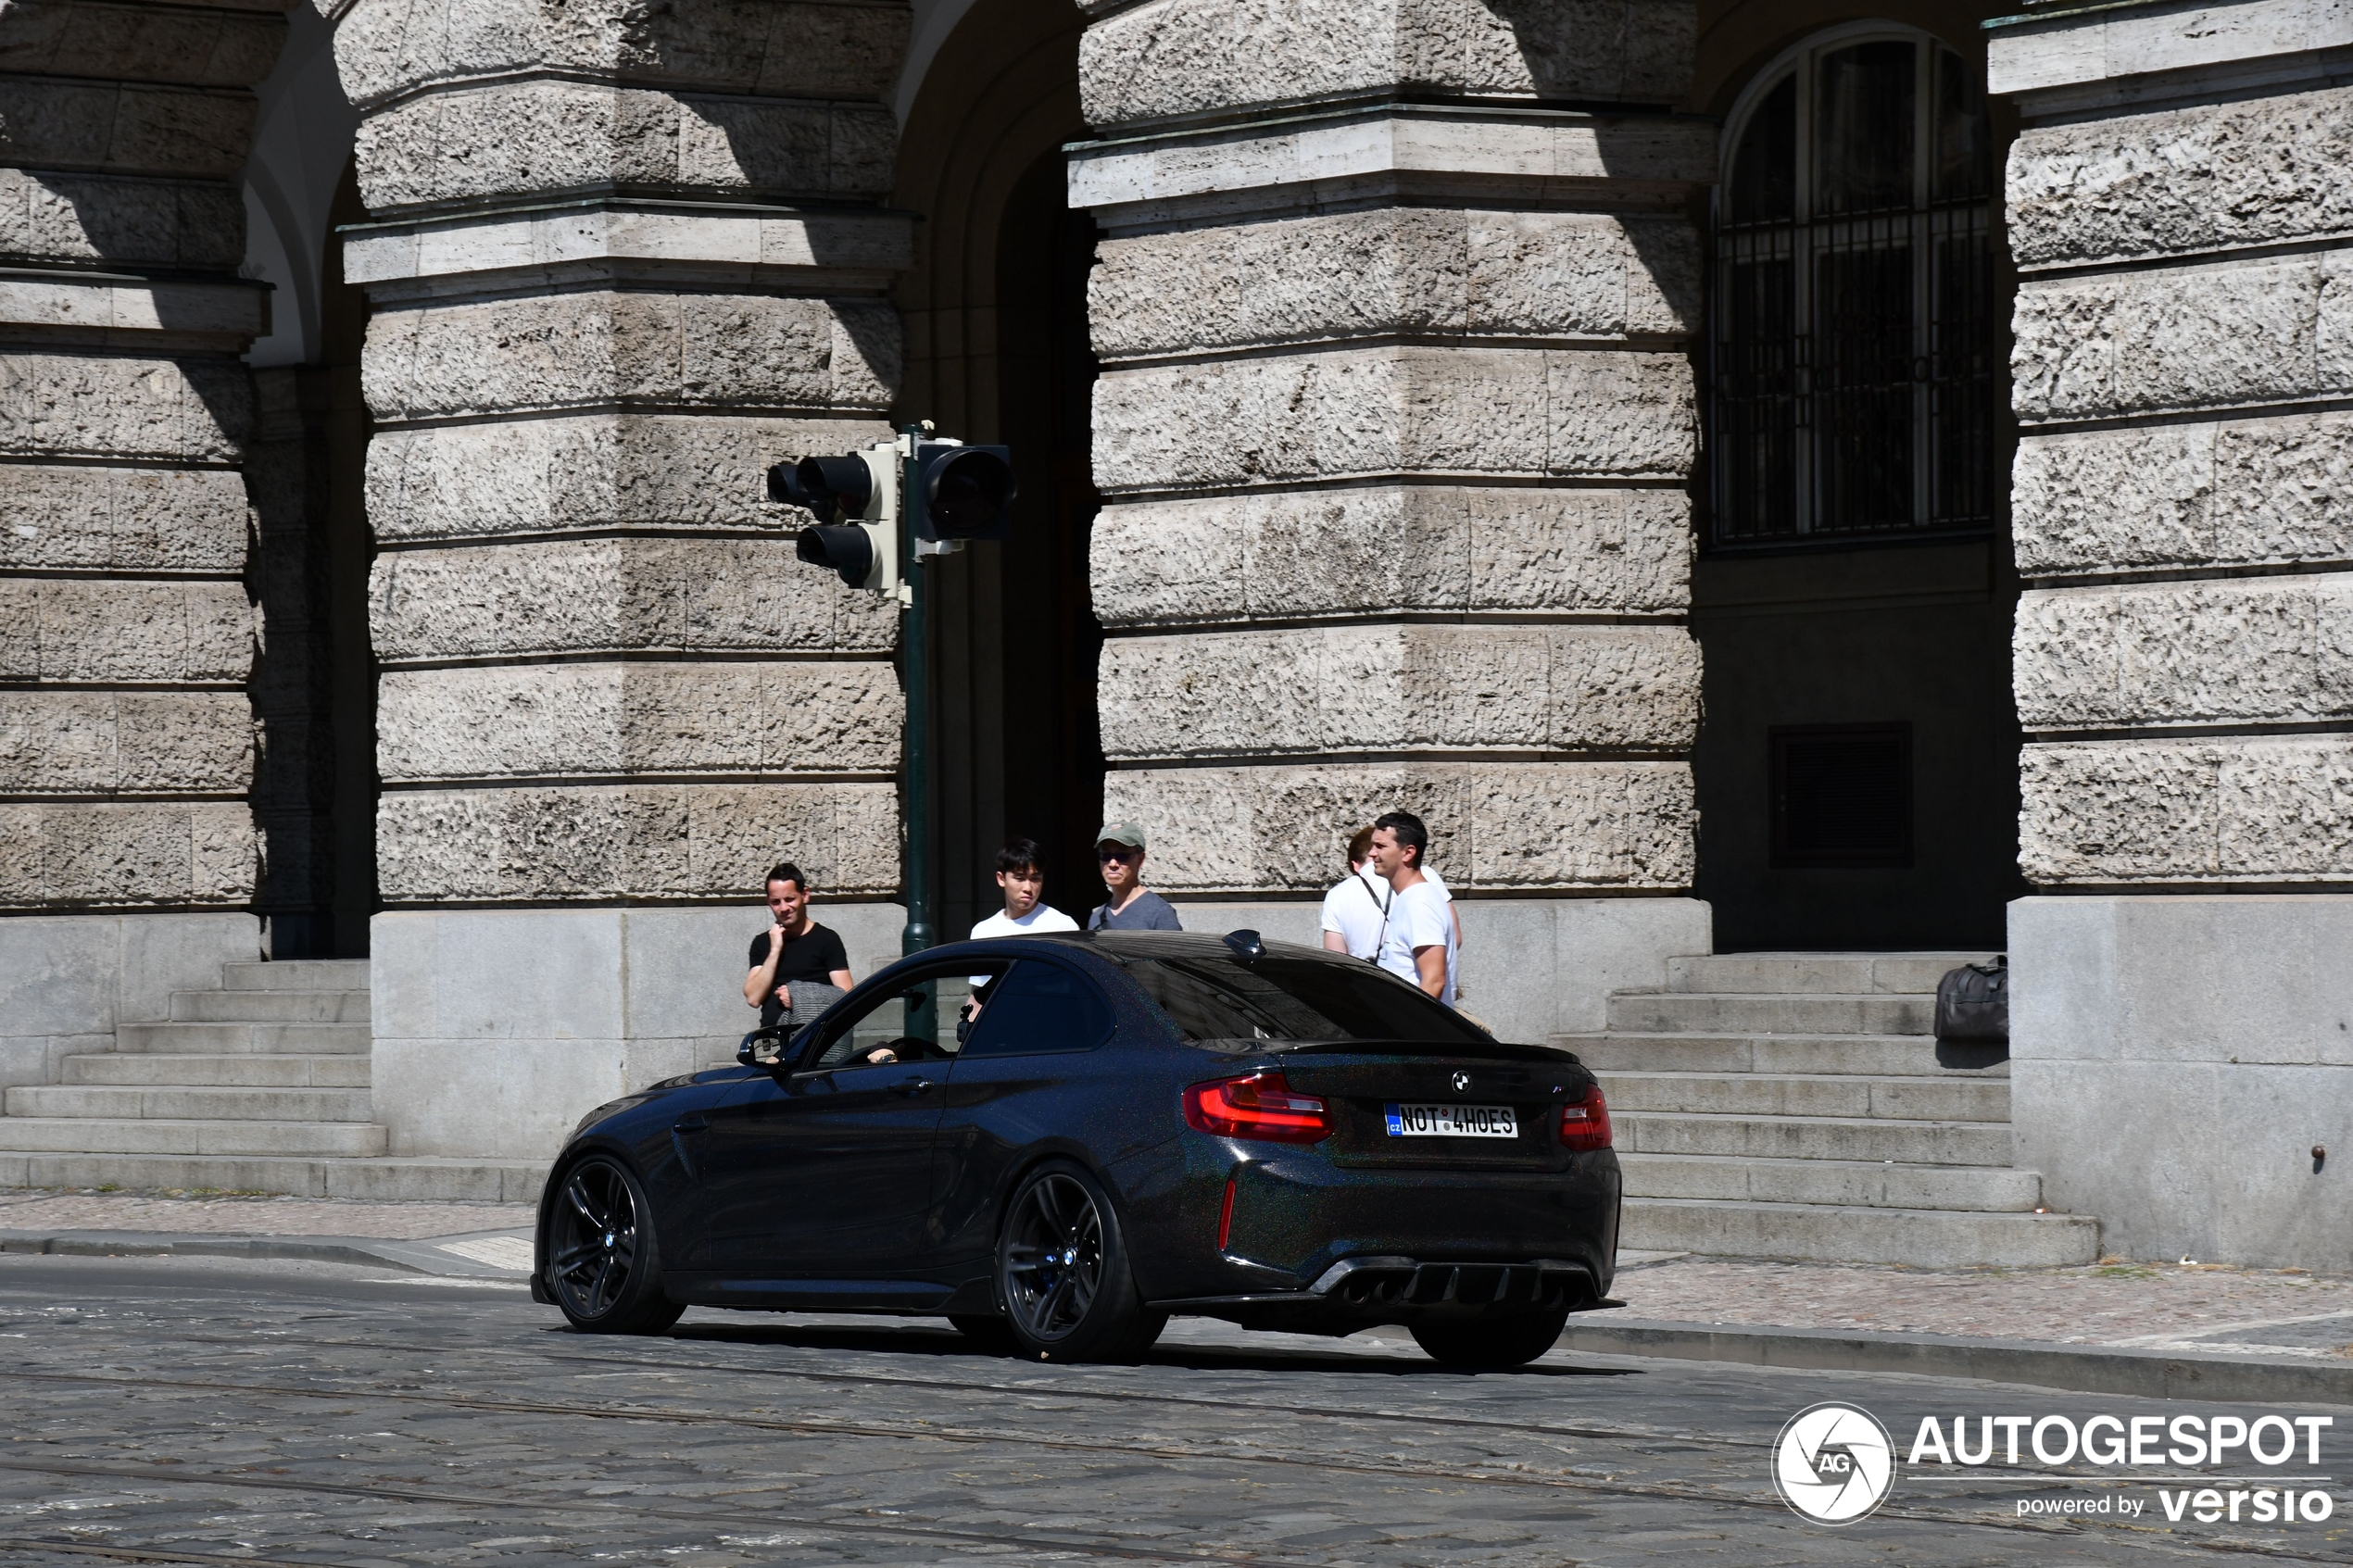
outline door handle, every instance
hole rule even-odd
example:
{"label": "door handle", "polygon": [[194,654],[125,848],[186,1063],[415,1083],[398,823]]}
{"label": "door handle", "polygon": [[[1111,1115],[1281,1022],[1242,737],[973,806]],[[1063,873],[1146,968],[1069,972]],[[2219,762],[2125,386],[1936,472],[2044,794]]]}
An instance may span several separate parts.
{"label": "door handle", "polygon": [[673,1123],[673,1132],[680,1134],[698,1133],[708,1130],[710,1124],[707,1119],[699,1114],[694,1114]]}
{"label": "door handle", "polygon": [[894,1086],[897,1092],[904,1097],[912,1098],[928,1092],[935,1086],[932,1081],[919,1076],[902,1081]]}

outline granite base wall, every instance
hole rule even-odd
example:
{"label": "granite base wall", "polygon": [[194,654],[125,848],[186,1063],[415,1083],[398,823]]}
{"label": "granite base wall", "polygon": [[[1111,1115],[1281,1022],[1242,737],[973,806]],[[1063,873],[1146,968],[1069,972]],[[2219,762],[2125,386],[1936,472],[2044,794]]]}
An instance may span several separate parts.
{"label": "granite base wall", "polygon": [[[740,908],[430,911],[381,913],[371,922],[374,1109],[396,1155],[529,1159],[549,1156],[580,1116],[600,1103],[662,1078],[732,1061],[740,1035],[758,1022],[740,996],[747,947],[769,923],[763,906]],[[819,903],[813,918],[839,931],[860,980],[897,956],[904,914],[897,904]]]}
{"label": "granite base wall", "polygon": [[[2052,1207],[2099,1216],[2105,1248],[2129,1257],[2344,1271],[2353,1268],[2353,896],[2030,897],[2010,905],[2012,1121],[2018,1165],[2041,1171]],[[2315,1146],[2330,1151],[2316,1170]]]}
{"label": "granite base wall", "polygon": [[211,989],[220,985],[223,963],[261,958],[261,922],[249,913],[100,914],[0,919],[0,1087],[56,1083],[59,1060],[67,1055],[112,1050],[118,1023],[164,1020],[172,991]]}

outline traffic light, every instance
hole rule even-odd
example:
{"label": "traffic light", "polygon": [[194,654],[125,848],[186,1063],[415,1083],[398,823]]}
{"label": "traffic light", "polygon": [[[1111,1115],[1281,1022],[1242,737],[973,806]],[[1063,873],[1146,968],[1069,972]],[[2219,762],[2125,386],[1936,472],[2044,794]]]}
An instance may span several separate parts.
{"label": "traffic light", "polygon": [[810,457],[771,467],[768,475],[769,498],[808,509],[821,521],[800,532],[796,550],[798,559],[835,571],[849,586],[904,598],[900,570],[900,477],[905,442],[892,439],[841,457]]}
{"label": "traffic light", "polygon": [[925,441],[919,449],[917,480],[923,501],[917,511],[917,537],[953,545],[976,540],[1001,540],[1010,535],[1011,508],[1017,488],[1007,446],[968,445],[953,441]]}
{"label": "traffic light", "polygon": [[[911,603],[912,587],[901,579],[900,544],[911,522],[914,554],[918,558],[952,553],[973,540],[1001,540],[1010,534],[1012,502],[1018,492],[1008,448],[905,435],[838,457],[808,457],[773,466],[768,472],[769,498],[809,509],[819,521],[798,536],[797,558],[832,570],[849,586],[888,594]],[[913,494],[902,494],[902,467],[912,459]]]}

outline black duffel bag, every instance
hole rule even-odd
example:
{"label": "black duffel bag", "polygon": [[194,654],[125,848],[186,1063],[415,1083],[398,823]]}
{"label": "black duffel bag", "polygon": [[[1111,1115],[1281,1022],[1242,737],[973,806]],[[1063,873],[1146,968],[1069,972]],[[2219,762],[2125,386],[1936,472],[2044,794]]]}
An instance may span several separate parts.
{"label": "black duffel bag", "polygon": [[2007,1042],[2008,1038],[2007,971],[2005,953],[1989,963],[1965,965],[1944,973],[1937,988],[1935,1035],[1941,1041]]}

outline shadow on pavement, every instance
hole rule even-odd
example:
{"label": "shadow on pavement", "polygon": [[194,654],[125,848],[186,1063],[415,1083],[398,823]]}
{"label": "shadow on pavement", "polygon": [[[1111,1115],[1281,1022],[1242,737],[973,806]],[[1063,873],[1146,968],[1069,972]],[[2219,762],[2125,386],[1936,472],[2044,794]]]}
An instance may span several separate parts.
{"label": "shadow on pavement", "polygon": [[[1505,1370],[1473,1373],[1442,1366],[1405,1342],[1395,1342],[1394,1348],[1327,1348],[1297,1344],[1278,1348],[1161,1343],[1139,1364],[1196,1371],[1273,1372],[1309,1370],[1383,1376],[1460,1378],[1466,1375],[1558,1378],[1640,1376],[1641,1369],[1539,1363]],[[1008,1355],[978,1348],[954,1329],[923,1324],[742,1324],[690,1321],[665,1336],[676,1340],[819,1349],[866,1350],[1027,1365]],[[549,1332],[571,1333],[569,1327],[552,1326]]]}

